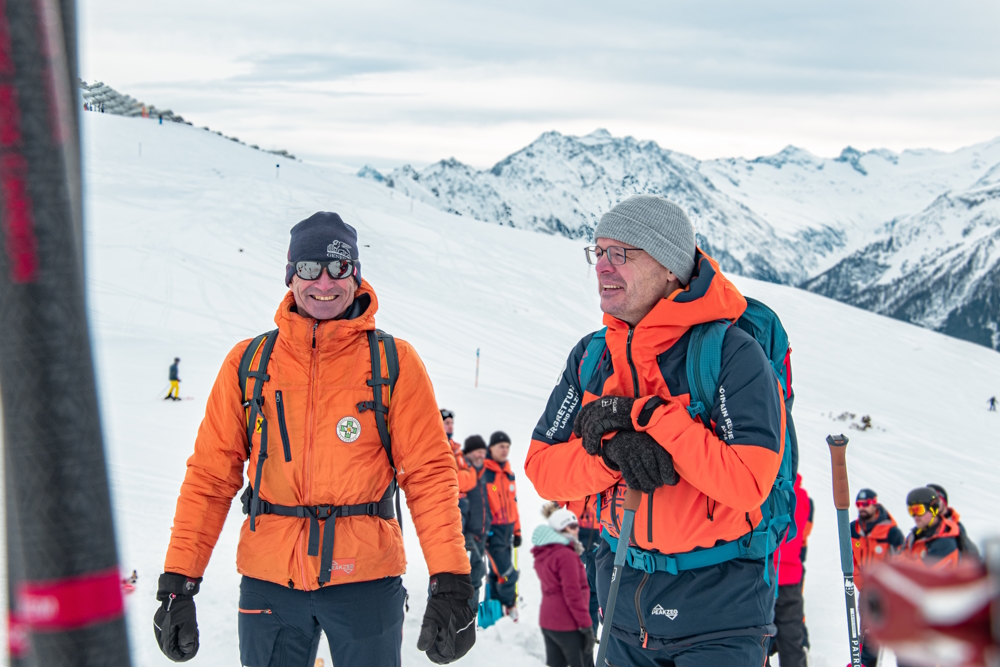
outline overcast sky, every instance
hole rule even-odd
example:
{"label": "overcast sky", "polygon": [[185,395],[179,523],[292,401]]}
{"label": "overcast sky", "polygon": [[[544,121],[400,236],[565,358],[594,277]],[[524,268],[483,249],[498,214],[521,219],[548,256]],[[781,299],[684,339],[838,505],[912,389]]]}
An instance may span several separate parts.
{"label": "overcast sky", "polygon": [[86,81],[100,80],[143,101],[183,114],[187,119],[262,146],[285,148],[307,160],[388,166],[409,162],[419,165],[450,157],[486,168],[551,129],[582,135],[602,126],[617,136],[630,135],[702,158],[772,154],[790,143],[824,156],[837,155],[846,144],[862,149],[931,147],[948,150],[1000,136],[1000,3],[980,0],[843,0],[828,3],[731,0],[709,1],[527,2],[324,0],[214,2],[210,0],[80,0],[81,75]]}

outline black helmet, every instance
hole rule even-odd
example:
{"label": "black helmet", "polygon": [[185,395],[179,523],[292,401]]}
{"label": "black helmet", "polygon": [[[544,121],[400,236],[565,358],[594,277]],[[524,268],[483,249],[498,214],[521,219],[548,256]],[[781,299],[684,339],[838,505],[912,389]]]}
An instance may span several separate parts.
{"label": "black helmet", "polygon": [[948,496],[946,490],[941,485],[937,484],[927,484],[926,486],[934,490],[940,498],[944,500],[946,504],[948,501]]}
{"label": "black helmet", "polygon": [[906,500],[907,506],[922,505],[928,508],[934,510],[938,509],[940,505],[940,500],[938,494],[934,489],[925,486],[914,489],[908,493]]}
{"label": "black helmet", "polygon": [[176,363],[178,363],[180,360],[180,358],[175,358],[174,361]]}

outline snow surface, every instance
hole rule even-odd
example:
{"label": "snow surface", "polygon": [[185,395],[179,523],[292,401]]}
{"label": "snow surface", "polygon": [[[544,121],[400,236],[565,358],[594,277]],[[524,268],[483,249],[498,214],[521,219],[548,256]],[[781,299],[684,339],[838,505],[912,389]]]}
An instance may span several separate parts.
{"label": "snow surface", "polygon": [[[441,406],[455,410],[457,437],[503,429],[510,434],[525,536],[539,523],[542,503],[522,471],[530,434],[573,343],[601,325],[594,275],[584,261],[583,242],[473,221],[406,198],[373,182],[289,160],[276,159],[190,127],[94,114],[83,114],[87,215],[88,291],[123,571],[139,570],[138,590],[126,599],[135,666],[171,665],[159,652],[150,632],[157,576],[161,572],[177,494],[207,396],[224,356],[236,342],[271,328],[273,314],[285,290],[282,279],[289,227],[316,210],[335,210],[359,230],[364,274],[379,294],[378,326],[413,343],[429,370]],[[903,499],[909,488],[932,481],[945,485],[973,538],[995,531],[1000,488],[996,475],[998,414],[986,412],[986,399],[999,392],[1000,356],[990,350],[792,288],[735,277],[739,289],[770,304],[783,318],[794,348],[795,415],[801,451],[801,472],[816,506],[804,591],[815,667],[839,667],[849,660],[826,434],[845,431],[852,439],[848,452],[852,489],[873,486],[905,530],[910,526]],[[238,665],[236,543],[242,515],[235,502],[197,598],[202,646],[194,665]],[[540,594],[528,551],[520,557],[525,605],[518,625],[506,620],[482,633],[464,665],[543,665],[543,647],[536,620]],[[411,596],[403,640],[404,664],[430,664],[415,648],[428,574],[409,518],[403,528],[410,562],[403,580]],[[165,402],[167,365],[179,355],[183,402]],[[848,428],[869,413],[875,428],[863,433]],[[482,349],[479,388],[473,389],[476,348]]]}

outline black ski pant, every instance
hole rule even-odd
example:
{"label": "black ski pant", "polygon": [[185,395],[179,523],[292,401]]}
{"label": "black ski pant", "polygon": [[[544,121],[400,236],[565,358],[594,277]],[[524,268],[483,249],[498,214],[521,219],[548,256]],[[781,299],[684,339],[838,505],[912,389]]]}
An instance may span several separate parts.
{"label": "black ski pant", "polygon": [[577,631],[555,631],[542,628],[545,647],[547,667],[592,667],[594,663],[593,651],[584,653],[584,639],[581,633]]}
{"label": "black ski pant", "polygon": [[483,580],[487,573],[487,569],[485,551],[485,545],[481,539],[471,535],[465,535],[466,549],[470,560],[471,570],[470,576],[474,590],[474,597],[469,601],[474,613],[478,613],[478,608]]}
{"label": "black ski pant", "polygon": [[489,534],[487,543],[488,559],[490,563],[489,574],[490,597],[499,600],[504,607],[513,607],[516,603],[516,583],[518,579],[518,573],[513,564],[513,538],[514,524],[494,524]]}
{"label": "black ski pant", "polygon": [[805,648],[807,643],[804,619],[804,605],[802,591],[802,582],[797,584],[779,585],[778,590],[778,595],[775,605],[775,623],[777,631],[772,644],[772,654],[776,650],[779,656],[781,667],[807,667]]}
{"label": "black ski pant", "polygon": [[240,664],[246,667],[313,667],[322,631],[326,633],[334,665],[359,665],[400,666],[405,593],[399,576],[365,582],[331,585],[310,592],[298,590],[244,576],[240,584],[239,621]]}
{"label": "black ski pant", "polygon": [[579,539],[585,548],[580,556],[586,570],[587,580],[590,590],[589,610],[592,621],[592,626],[596,633],[599,626],[599,605],[597,594],[596,575],[597,571],[596,562],[596,547],[600,539],[600,530],[580,528]]}

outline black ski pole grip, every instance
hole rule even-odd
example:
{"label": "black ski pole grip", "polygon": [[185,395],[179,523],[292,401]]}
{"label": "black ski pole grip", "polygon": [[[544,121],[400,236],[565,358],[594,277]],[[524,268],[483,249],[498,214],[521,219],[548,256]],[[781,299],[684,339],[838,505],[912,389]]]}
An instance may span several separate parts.
{"label": "black ski pole grip", "polygon": [[848,442],[848,438],[842,434],[840,435],[828,435],[827,440],[830,449],[833,480],[833,490],[835,507],[839,510],[849,510],[851,503],[846,461],[846,446]]}

